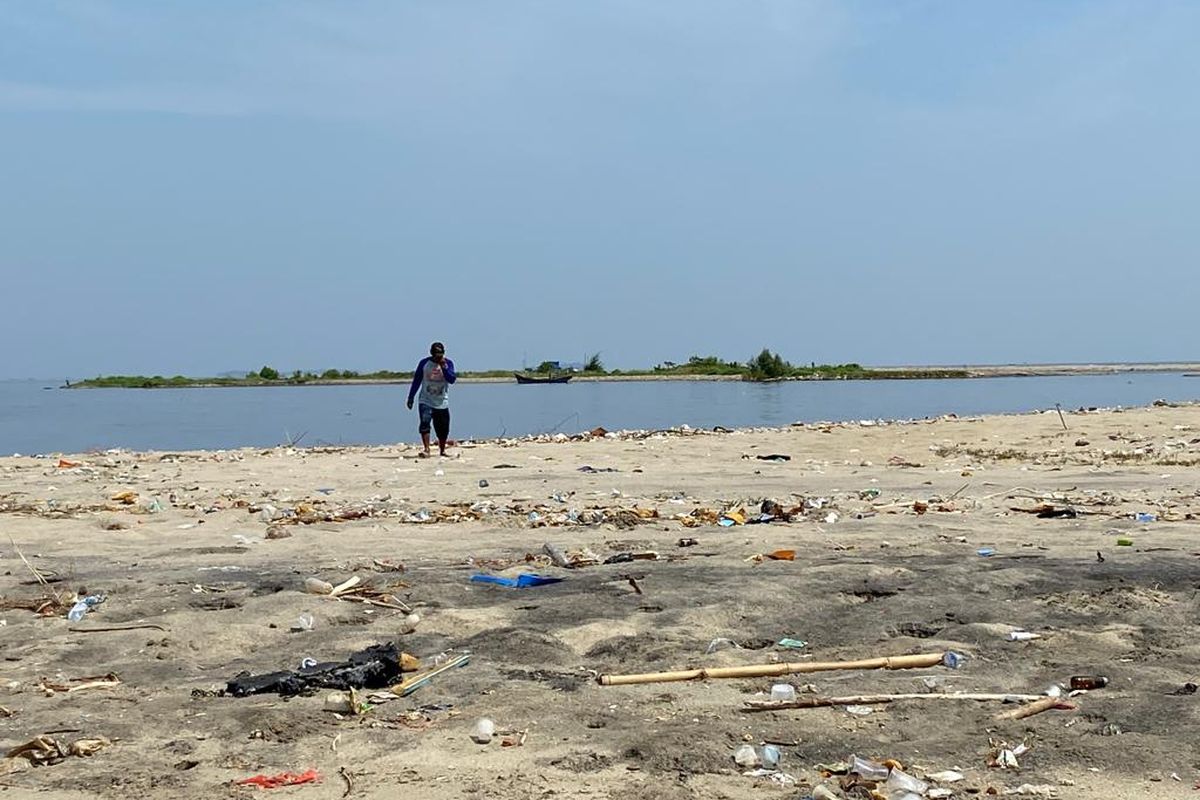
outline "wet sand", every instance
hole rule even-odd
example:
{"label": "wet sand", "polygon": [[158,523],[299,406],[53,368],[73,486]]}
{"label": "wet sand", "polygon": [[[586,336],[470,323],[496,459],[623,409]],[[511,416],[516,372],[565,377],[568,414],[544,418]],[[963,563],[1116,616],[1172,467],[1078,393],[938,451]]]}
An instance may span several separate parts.
{"label": "wet sand", "polygon": [[[817,783],[842,791],[820,768],[856,755],[899,761],[914,775],[959,769],[954,798],[1030,785],[1063,798],[1191,797],[1200,772],[1195,756],[1200,696],[1175,693],[1198,678],[1200,406],[1086,413],[1041,414],[867,425],[822,425],[720,433],[691,431],[576,439],[464,443],[450,459],[417,460],[412,446],[179,453],[97,453],[46,459],[0,458],[0,593],[9,607],[58,591],[105,592],[108,599],[76,627],[154,624],[166,628],[72,633],[66,618],[11,607],[1,612],[0,745],[7,749],[47,732],[63,743],[100,736],[112,742],[93,755],[0,774],[0,794],[13,797],[241,797],[264,791],[231,784],[252,774],[317,769],[321,782],[271,792],[280,797],[341,798],[351,777],[353,798],[684,798],[803,797]],[[1005,723],[992,718],[1008,706],[952,700],[895,702],[859,716],[837,707],[744,713],[777,679],[763,678],[623,686],[597,686],[595,674],[945,652],[966,654],[963,668],[792,675],[801,695],[931,692],[1039,693],[1076,675],[1105,675],[1110,686],[1071,699],[1078,706]],[[305,656],[329,661],[388,640],[423,658],[469,651],[472,661],[412,695],[343,719],[323,710],[323,696],[234,698],[215,695],[234,674],[296,668]],[[335,584],[354,575],[393,593],[423,617],[415,632],[401,635],[403,612],[304,594],[301,583],[312,575]],[[781,742],[782,768],[795,785],[743,775],[731,757],[737,745]],[[656,551],[661,559],[561,569],[542,563],[542,543],[604,559],[620,553]],[[721,527],[711,522],[723,510],[757,514],[764,498],[799,509],[793,522]],[[468,582],[475,571],[513,573],[530,568],[565,580],[539,588],[511,589]],[[467,734],[480,716],[525,736],[521,746],[475,745]],[[38,686],[111,673],[118,686],[49,694]],[[1014,770],[986,765],[1000,741],[1029,746]],[[17,556],[8,536],[51,584],[42,588]],[[1044,518],[1025,512],[1041,503],[1075,516]],[[795,561],[751,560],[776,549],[795,549]],[[315,619],[311,632],[289,631],[304,612]],[[270,515],[288,538],[263,539]],[[797,652],[775,644],[785,636],[809,643]],[[1017,628],[1041,635],[1032,641],[1008,641]],[[706,653],[716,638],[735,643]]]}

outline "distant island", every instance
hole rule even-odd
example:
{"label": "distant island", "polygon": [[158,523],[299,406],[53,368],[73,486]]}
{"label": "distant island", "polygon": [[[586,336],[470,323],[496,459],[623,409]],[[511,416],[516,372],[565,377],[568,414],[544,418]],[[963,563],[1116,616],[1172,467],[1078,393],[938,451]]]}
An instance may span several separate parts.
{"label": "distant island", "polygon": [[[513,381],[515,372],[536,375],[570,374],[577,380],[629,380],[646,379],[741,380],[763,382],[794,380],[841,380],[963,378],[971,376],[967,370],[955,368],[867,368],[855,363],[832,365],[812,363],[806,366],[793,365],[768,349],[746,362],[726,361],[714,356],[693,356],[683,363],[665,362],[652,368],[630,370],[606,369],[597,354],[589,357],[581,364],[565,368],[555,361],[544,361],[532,370],[496,370],[459,372],[460,381]],[[413,377],[409,371],[380,370],[372,372],[332,369],[319,372],[297,370],[286,374],[268,365],[254,371],[214,377],[111,375],[66,382],[66,388],[171,388],[330,385],[378,383],[407,383]]]}
{"label": "distant island", "polygon": [[[516,373],[537,376],[570,375],[573,381],[674,380],[740,380],[765,383],[772,382],[814,380],[877,380],[946,379],[1067,375],[1095,375],[1135,372],[1200,372],[1200,363],[1188,362],[1150,363],[1030,364],[948,367],[928,366],[864,367],[856,363],[794,365],[767,348],[746,362],[726,361],[714,356],[692,356],[684,363],[664,362],[651,368],[630,370],[606,369],[597,353],[579,364],[565,365],[557,361],[543,361],[534,369],[473,371],[459,372],[460,380],[467,382],[493,382],[512,381]],[[306,386],[370,384],[407,384],[413,376],[409,371],[380,370],[372,372],[332,369],[317,372],[297,370],[286,374],[268,365],[257,370],[212,377],[113,375],[67,382],[64,388],[164,388]]]}

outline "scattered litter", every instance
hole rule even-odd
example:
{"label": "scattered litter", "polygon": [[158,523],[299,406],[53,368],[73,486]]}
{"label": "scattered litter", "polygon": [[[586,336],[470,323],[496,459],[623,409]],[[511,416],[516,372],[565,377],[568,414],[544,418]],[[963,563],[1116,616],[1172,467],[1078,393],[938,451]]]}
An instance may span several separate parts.
{"label": "scattered litter", "polygon": [[879,782],[887,780],[890,773],[889,767],[869,759],[865,759],[852,754],[849,760],[849,765],[845,772],[849,774],[858,776],[867,782]]}
{"label": "scattered litter", "polygon": [[348,714],[356,716],[363,716],[370,708],[370,704],[360,698],[356,689],[351,689],[344,691],[337,691],[326,694],[323,704],[324,711],[342,714]]}
{"label": "scattered litter", "polygon": [[328,595],[332,593],[334,586],[330,583],[314,577],[305,578],[304,585],[304,591],[310,594],[323,595]]}
{"label": "scattered litter", "polygon": [[308,613],[305,613],[298,616],[296,623],[290,628],[294,632],[305,632],[313,630],[314,623],[314,619],[312,615]]}
{"label": "scattered litter", "polygon": [[320,774],[313,768],[302,773],[295,773],[285,772],[270,776],[261,774],[235,781],[235,785],[250,785],[265,789],[272,789],[287,786],[291,786],[317,782],[321,780]]}
{"label": "scattered litter", "polygon": [[983,547],[985,548],[980,548],[976,551],[979,556],[984,557],[990,557],[997,553],[995,549],[988,547]]}
{"label": "scattered litter", "polygon": [[1141,523],[1149,523],[1156,522],[1157,518],[1155,514],[1147,512],[1139,512],[1134,515],[1135,521]]}
{"label": "scattered litter", "polygon": [[276,672],[259,675],[240,674],[228,682],[226,692],[236,698],[257,694],[276,693],[284,697],[314,693],[320,689],[385,688],[400,680],[403,672],[401,654],[394,644],[371,645],[345,661],[312,663],[297,670]]}
{"label": "scattered litter", "polygon": [[1107,686],[1109,682],[1109,678],[1102,676],[1072,676],[1070,679],[1070,688],[1073,690],[1094,690],[1103,688]]}
{"label": "scattered litter", "polygon": [[624,675],[600,675],[596,678],[601,685],[609,686],[708,679],[766,677],[791,674],[840,670],[870,670],[883,669],[890,670],[926,668],[945,663],[946,653],[933,653],[874,658],[855,661],[829,662],[802,662],[780,663],[721,668],[716,667],[666,672]]}
{"label": "scattered litter", "polygon": [[771,700],[777,702],[784,702],[796,700],[796,694],[795,687],[791,684],[784,684],[775,684],[771,687],[770,696]]}
{"label": "scattered litter", "polygon": [[1011,747],[1007,742],[991,740],[992,751],[987,762],[988,767],[1003,769],[1019,769],[1019,757],[1028,751],[1028,746],[1023,743]]}
{"label": "scattered litter", "polygon": [[1007,637],[1008,641],[1030,641],[1042,638],[1041,634],[1035,632],[1031,632],[1023,630],[1016,630],[1008,632]]}
{"label": "scattered litter", "polygon": [[953,783],[961,781],[965,778],[963,773],[953,770],[947,770],[928,774],[925,776],[930,780],[936,783]]}
{"label": "scattered litter", "polygon": [[783,454],[771,454],[767,455],[760,455],[756,456],[757,459],[762,461],[779,462],[786,462],[791,460],[791,456]]}
{"label": "scattered litter", "polygon": [[870,706],[866,705],[851,704],[846,706],[845,709],[849,714],[856,716],[867,716],[874,713],[874,708]]}
{"label": "scattered litter", "polygon": [[1006,788],[1000,793],[1005,796],[1022,796],[1055,797],[1057,794],[1057,787],[1048,784],[1036,785],[1028,784],[1022,784],[1014,788]]}
{"label": "scattered litter", "polygon": [[951,669],[958,669],[965,664],[967,657],[963,654],[952,651],[947,651],[943,657],[942,664]]}
{"label": "scattered litter", "polygon": [[106,597],[100,594],[96,595],[91,595],[78,599],[70,610],[67,615],[68,620],[72,622],[80,622],[91,609],[105,601]]}
{"label": "scattered litter", "polygon": [[904,800],[914,795],[918,798],[925,794],[929,788],[927,783],[907,774],[897,767],[893,767],[890,772],[885,785],[886,796],[890,798],[896,798]]}
{"label": "scattered litter", "polygon": [[807,643],[806,641],[790,638],[782,638],[777,642],[777,646],[789,649],[802,649],[806,647]]}
{"label": "scattered litter", "polygon": [[767,560],[788,561],[795,561],[796,550],[782,549],[766,553],[756,554],[747,558],[746,561],[760,563]]}
{"label": "scattered litter", "polygon": [[756,748],[748,744],[743,744],[736,749],[733,754],[733,759],[738,766],[744,768],[755,768],[761,766],[761,760]]}
{"label": "scattered litter", "polygon": [[434,678],[450,670],[463,667],[469,664],[470,658],[469,653],[446,658],[440,656],[434,659],[435,668],[417,674],[391,687],[390,691],[400,697],[405,697],[430,684]]}
{"label": "scattered litter", "polygon": [[470,582],[492,584],[510,588],[527,588],[551,584],[563,581],[562,578],[539,575],[532,573],[525,573],[515,577],[510,577],[477,573],[470,577]]}
{"label": "scattered litter", "polygon": [[490,743],[496,731],[494,723],[491,719],[483,718],[475,723],[470,733],[470,737],[473,742],[484,745]]}
{"label": "scattered litter", "polygon": [[52,696],[61,693],[71,693],[93,689],[102,689],[113,688],[122,684],[120,679],[115,673],[108,673],[104,675],[68,679],[60,682],[53,682],[45,678],[38,681],[38,688],[47,696]]}
{"label": "scattered litter", "polygon": [[69,757],[89,757],[105,747],[111,745],[111,741],[103,737],[78,739],[68,744],[62,743],[48,735],[41,735],[25,743],[15,746],[7,751],[4,758],[9,763],[2,765],[0,772],[12,771],[15,767],[16,759],[24,759],[34,767],[47,766],[57,764]]}

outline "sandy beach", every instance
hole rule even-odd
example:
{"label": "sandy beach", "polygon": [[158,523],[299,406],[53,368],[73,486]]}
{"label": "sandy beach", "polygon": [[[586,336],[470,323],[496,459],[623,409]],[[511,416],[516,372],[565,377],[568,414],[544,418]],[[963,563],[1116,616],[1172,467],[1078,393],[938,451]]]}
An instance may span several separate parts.
{"label": "sandy beach", "polygon": [[[1200,405],[1075,413],[1056,413],[889,423],[818,424],[770,430],[657,432],[464,443],[447,459],[417,459],[414,446],[168,453],[113,452],[0,459],[0,652],[0,748],[5,752],[45,734],[66,750],[59,762],[35,767],[23,756],[0,761],[0,797],[116,797],[477,798],[802,798],[821,785],[835,797],[867,797],[838,767],[852,755],[897,762],[918,778],[956,769],[962,780],[929,785],[959,798],[987,794],[1091,798],[1191,797],[1200,774],[1196,757],[1199,624]],[[305,658],[336,662],[370,645],[392,642],[425,661],[469,652],[470,664],[436,676],[426,688],[355,715],[324,710],[325,696],[221,696],[234,675],[297,669]],[[961,668],[839,672],[622,686],[598,686],[596,675],[787,662],[836,661],[950,651],[966,656]],[[954,693],[1042,694],[1074,676],[1106,676],[1107,687],[1064,699],[1074,706],[1008,722],[994,718],[1014,704],[961,700]],[[791,682],[800,698],[918,692],[942,697],[746,713],[777,682]],[[732,760],[738,746],[776,743],[782,755],[777,775],[750,776]],[[372,589],[377,605],[304,593],[306,577],[338,584],[355,576]],[[246,776],[317,770],[320,781],[274,791],[234,785]],[[522,589],[470,582],[473,573],[513,576],[531,570],[563,581]],[[82,621],[68,623],[65,607],[78,591],[107,596]],[[485,716],[500,731],[490,744],[475,744],[468,733]],[[584,562],[571,570],[549,564],[545,542]],[[773,500],[792,520],[753,523]],[[421,622],[406,634],[397,604],[414,608]],[[779,550],[794,550],[794,561],[755,557]],[[1007,769],[988,763],[1022,746]]]}

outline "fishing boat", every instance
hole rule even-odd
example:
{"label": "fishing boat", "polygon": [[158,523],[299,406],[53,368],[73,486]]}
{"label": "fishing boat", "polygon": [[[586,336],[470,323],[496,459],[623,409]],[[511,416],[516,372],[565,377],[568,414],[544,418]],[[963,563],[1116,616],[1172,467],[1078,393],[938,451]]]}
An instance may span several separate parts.
{"label": "fishing boat", "polygon": [[571,379],[572,375],[562,375],[556,376],[552,375],[540,376],[536,376],[524,375],[520,373],[514,373],[517,383],[522,385],[529,384],[565,384]]}

